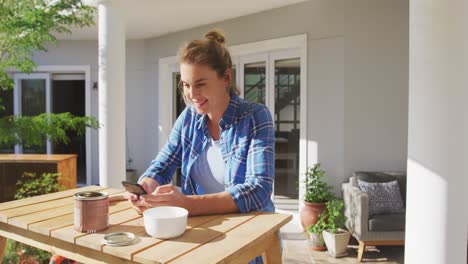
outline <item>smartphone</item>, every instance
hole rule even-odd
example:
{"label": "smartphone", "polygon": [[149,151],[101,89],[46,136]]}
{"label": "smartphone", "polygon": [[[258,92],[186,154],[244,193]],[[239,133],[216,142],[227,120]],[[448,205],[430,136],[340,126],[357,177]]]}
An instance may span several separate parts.
{"label": "smartphone", "polygon": [[140,195],[147,194],[147,193],[141,185],[137,183],[134,183],[123,181],[122,180],[122,184],[128,192],[135,194],[139,197]]}

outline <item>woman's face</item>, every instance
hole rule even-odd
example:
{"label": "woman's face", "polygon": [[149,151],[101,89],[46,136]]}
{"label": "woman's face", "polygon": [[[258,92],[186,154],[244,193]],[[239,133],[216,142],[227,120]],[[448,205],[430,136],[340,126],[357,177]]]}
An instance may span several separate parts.
{"label": "woman's face", "polygon": [[217,73],[208,66],[204,65],[182,63],[180,66],[181,76],[181,83],[185,97],[191,102],[199,114],[210,114],[217,113],[220,111],[224,111],[226,107],[226,100],[230,97],[226,89],[230,82],[230,73],[229,69],[223,77],[219,77]]}

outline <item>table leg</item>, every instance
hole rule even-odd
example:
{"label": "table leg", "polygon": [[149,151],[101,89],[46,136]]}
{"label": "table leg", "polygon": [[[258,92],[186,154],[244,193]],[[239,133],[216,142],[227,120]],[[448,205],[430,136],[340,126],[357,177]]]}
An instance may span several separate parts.
{"label": "table leg", "polygon": [[0,236],[0,264],[3,260],[3,258],[6,245],[7,239],[7,238]]}
{"label": "table leg", "polygon": [[266,249],[266,251],[262,254],[263,262],[266,264],[280,264],[282,263],[282,259],[280,251],[280,242],[278,238],[279,236],[278,230],[273,236],[272,240],[270,244],[270,247]]}

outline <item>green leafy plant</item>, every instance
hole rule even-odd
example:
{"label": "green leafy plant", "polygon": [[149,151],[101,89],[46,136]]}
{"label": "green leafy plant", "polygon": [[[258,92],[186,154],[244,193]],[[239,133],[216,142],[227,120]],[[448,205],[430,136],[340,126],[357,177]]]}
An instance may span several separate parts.
{"label": "green leafy plant", "polygon": [[47,139],[54,143],[69,143],[69,139],[66,132],[69,130],[75,131],[78,136],[83,135],[88,127],[98,128],[99,124],[94,117],[80,117],[74,116],[67,112],[58,114],[45,113],[35,116],[9,116],[4,118],[0,118],[0,141],[0,145],[10,145],[19,144],[29,148],[34,145],[39,146],[44,145]]}
{"label": "green leafy plant", "polygon": [[305,183],[306,191],[304,200],[307,202],[321,203],[325,202],[330,199],[332,195],[331,191],[332,187],[322,180],[326,175],[325,171],[320,168],[320,163],[316,163],[312,168],[308,168],[305,174],[306,178],[305,179]]}
{"label": "green leafy plant", "polygon": [[339,199],[330,199],[326,204],[326,217],[327,217],[325,230],[335,234],[341,229],[345,228],[346,217],[344,214],[344,204],[343,200]]}
{"label": "green leafy plant", "polygon": [[320,233],[325,230],[327,229],[327,225],[326,220],[327,216],[326,212],[321,213],[318,220],[315,224],[312,224],[307,227],[307,231],[310,233]]}
{"label": "green leafy plant", "polygon": [[17,199],[21,199],[55,192],[60,191],[65,189],[65,187],[58,184],[60,174],[56,173],[44,173],[39,176],[34,173],[25,172],[17,182],[16,185],[16,192],[14,198]]}
{"label": "green leafy plant", "polygon": [[326,209],[322,213],[316,223],[309,226],[307,230],[312,233],[319,233],[325,230],[329,231],[331,233],[337,233],[339,229],[344,229],[345,227],[346,216],[344,214],[344,204],[343,200],[339,199],[331,199],[326,202]]}

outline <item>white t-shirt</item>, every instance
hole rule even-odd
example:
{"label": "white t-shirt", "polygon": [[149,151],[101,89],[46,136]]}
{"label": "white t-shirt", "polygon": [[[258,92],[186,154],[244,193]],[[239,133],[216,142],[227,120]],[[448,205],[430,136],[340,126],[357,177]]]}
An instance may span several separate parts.
{"label": "white t-shirt", "polygon": [[211,137],[205,149],[196,160],[191,169],[191,175],[194,180],[202,189],[205,194],[221,192],[225,190],[224,183],[224,165],[225,163],[222,157],[221,147],[220,146],[219,141],[214,141]]}

